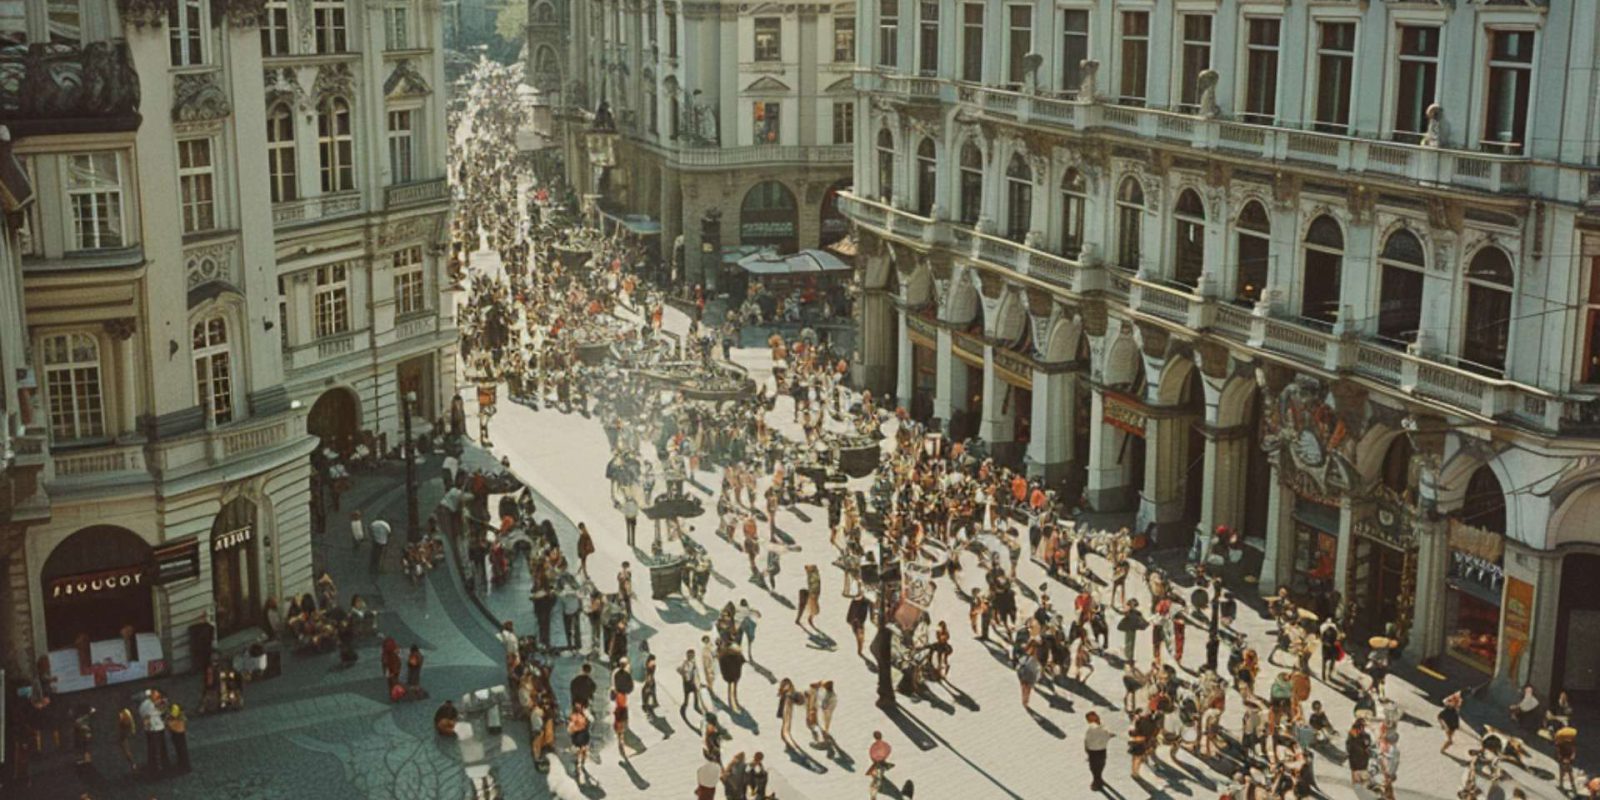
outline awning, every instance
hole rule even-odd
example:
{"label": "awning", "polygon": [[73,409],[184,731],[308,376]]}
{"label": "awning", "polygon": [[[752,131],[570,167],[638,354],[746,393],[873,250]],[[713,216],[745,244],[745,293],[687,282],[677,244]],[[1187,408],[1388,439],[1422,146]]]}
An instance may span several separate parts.
{"label": "awning", "polygon": [[748,272],[759,275],[819,274],[833,272],[848,272],[852,268],[831,252],[815,249],[806,249],[793,254],[781,255],[767,252],[750,255],[740,260],[738,265]]}
{"label": "awning", "polygon": [[661,227],[660,222],[644,214],[620,214],[601,208],[600,213],[605,219],[624,228],[632,233],[643,236],[661,235]]}

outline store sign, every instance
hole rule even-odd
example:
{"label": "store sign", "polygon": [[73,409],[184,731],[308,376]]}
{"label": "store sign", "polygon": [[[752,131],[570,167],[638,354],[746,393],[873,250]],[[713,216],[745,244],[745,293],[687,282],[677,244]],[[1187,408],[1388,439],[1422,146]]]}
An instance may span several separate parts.
{"label": "store sign", "polygon": [[1505,593],[1502,607],[1506,653],[1509,662],[1508,673],[1514,682],[1520,680],[1518,669],[1520,659],[1525,652],[1530,635],[1534,587],[1530,584],[1515,578],[1507,578],[1505,585]]}
{"label": "store sign", "polygon": [[791,220],[786,221],[753,221],[741,223],[741,237],[746,241],[758,239],[776,239],[791,238],[795,236],[796,224]]}
{"label": "store sign", "polygon": [[213,552],[219,552],[246,544],[253,538],[253,525],[246,526],[212,536]]}
{"label": "store sign", "polygon": [[1143,408],[1130,398],[1108,392],[1104,396],[1104,421],[1109,424],[1130,434],[1143,438],[1145,434],[1146,418]]}
{"label": "store sign", "polygon": [[50,585],[50,598],[58,599],[110,592],[143,586],[147,570],[143,564],[104,571],[60,578],[53,580]]}
{"label": "store sign", "polygon": [[200,569],[200,542],[198,537],[192,537],[187,539],[165,545],[155,549],[154,554],[156,565],[154,582],[158,585],[165,585],[199,577]]}

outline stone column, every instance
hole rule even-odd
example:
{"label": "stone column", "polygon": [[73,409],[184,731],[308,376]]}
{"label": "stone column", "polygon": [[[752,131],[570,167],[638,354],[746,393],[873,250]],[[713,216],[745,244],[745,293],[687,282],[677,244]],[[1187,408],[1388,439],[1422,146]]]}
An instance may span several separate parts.
{"label": "stone column", "polygon": [[1447,525],[1443,519],[1432,522],[1421,522],[1415,526],[1418,540],[1416,590],[1406,655],[1416,659],[1434,656],[1442,652],[1444,644],[1444,599],[1446,590],[1444,581],[1449,567],[1447,533]]}
{"label": "stone column", "polygon": [[1279,467],[1274,463],[1268,493],[1268,528],[1261,571],[1258,584],[1261,595],[1268,596],[1275,593],[1280,585],[1287,585],[1289,574],[1292,568],[1294,540],[1292,522],[1293,496],[1281,481]]}
{"label": "stone column", "polygon": [[[670,275],[676,240],[684,231],[683,211],[680,180],[678,172],[669,168],[663,168],[661,175],[660,196],[660,219],[661,229],[660,246],[663,275]],[[683,270],[683,265],[679,264],[679,269]],[[684,260],[689,259],[686,253]]]}
{"label": "stone column", "polygon": [[1090,422],[1091,428],[1091,440],[1089,448],[1086,495],[1091,506],[1098,511],[1110,511],[1126,509],[1128,501],[1129,466],[1125,463],[1124,440],[1129,434],[1105,422],[1105,399],[1103,391],[1097,387],[1092,393]]}
{"label": "stone column", "polygon": [[1028,476],[1041,478],[1048,484],[1056,484],[1065,476],[1070,461],[1082,455],[1072,453],[1074,442],[1071,424],[1076,418],[1076,396],[1073,372],[1049,373],[1036,369],[1032,373],[1031,437],[1027,451]]}
{"label": "stone column", "polygon": [[897,405],[909,411],[913,394],[913,356],[913,346],[909,337],[909,328],[906,311],[894,308],[898,342],[896,372],[895,399]]}
{"label": "stone column", "polygon": [[1202,555],[1208,552],[1212,536],[1217,527],[1225,525],[1237,531],[1242,522],[1242,513],[1245,491],[1247,449],[1251,444],[1248,430],[1243,428],[1222,430],[1207,425],[1203,431],[1206,438],[1203,469],[1204,477],[1204,488],[1199,520],[1196,526],[1196,535],[1200,542]]}
{"label": "stone column", "polygon": [[891,345],[898,334],[896,330],[896,310],[891,302],[891,296],[883,290],[866,290],[860,299],[858,312],[859,318],[857,350],[859,354],[856,379],[858,384],[878,395],[886,394],[892,388],[889,377]]}
{"label": "stone column", "polygon": [[991,453],[997,457],[1010,458],[1014,437],[1016,409],[1005,402],[1012,387],[1000,378],[995,367],[993,346],[985,344],[984,348],[983,393],[979,434],[991,447]]}
{"label": "stone column", "polygon": [[1170,529],[1181,520],[1184,502],[1183,481],[1186,465],[1187,419],[1180,416],[1146,420],[1145,483],[1140,494],[1137,521],[1138,529],[1143,530],[1153,523],[1157,526],[1157,536],[1164,543],[1170,541],[1175,532]]}

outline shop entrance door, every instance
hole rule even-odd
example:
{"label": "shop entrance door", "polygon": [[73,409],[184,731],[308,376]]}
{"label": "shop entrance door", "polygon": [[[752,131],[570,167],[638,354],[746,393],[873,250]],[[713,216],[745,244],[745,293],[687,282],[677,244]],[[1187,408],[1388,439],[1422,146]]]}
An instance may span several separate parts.
{"label": "shop entrance door", "polygon": [[1362,639],[1383,633],[1388,623],[1401,624],[1402,594],[1407,555],[1402,551],[1382,545],[1362,537],[1354,537],[1352,543],[1351,574],[1349,584],[1355,604],[1353,615],[1354,629],[1346,632],[1354,637]]}
{"label": "shop entrance door", "polygon": [[216,609],[216,626],[220,635],[226,636],[257,624],[260,604],[257,599],[256,550],[256,509],[254,503],[244,498],[236,498],[224,506],[214,522],[211,537],[213,592]]}

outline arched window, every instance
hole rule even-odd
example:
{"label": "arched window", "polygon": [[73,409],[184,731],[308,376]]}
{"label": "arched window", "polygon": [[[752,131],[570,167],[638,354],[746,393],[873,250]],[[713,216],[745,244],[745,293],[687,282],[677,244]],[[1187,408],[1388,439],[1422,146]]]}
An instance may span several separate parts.
{"label": "arched window", "polygon": [[1378,316],[1378,335],[1382,340],[1402,345],[1415,341],[1421,322],[1421,310],[1426,262],[1422,242],[1411,231],[1400,229],[1390,235],[1384,245],[1380,258],[1381,279]]}
{"label": "arched window", "polygon": [[1198,194],[1191,189],[1181,192],[1174,208],[1175,225],[1174,232],[1175,263],[1174,278],[1177,283],[1189,289],[1197,287],[1205,266],[1205,208]]}
{"label": "arched window", "polygon": [[1259,202],[1252,200],[1244,206],[1237,217],[1237,267],[1234,290],[1234,302],[1239,305],[1252,306],[1261,299],[1261,294],[1267,284],[1271,246],[1271,228],[1270,219],[1264,206]]}
{"label": "arched window", "polygon": [[1411,464],[1414,451],[1408,434],[1400,434],[1394,438],[1385,454],[1380,478],[1383,486],[1391,491],[1395,496],[1409,499],[1409,494],[1413,487]]}
{"label": "arched window", "polygon": [[105,435],[102,389],[97,341],[91,334],[73,333],[45,337],[40,344],[52,442],[64,442],[97,437]]}
{"label": "arched window", "polygon": [[917,213],[923,216],[931,215],[936,195],[936,148],[931,138],[924,137],[919,145],[917,153]]}
{"label": "arched window", "polygon": [[1007,219],[1006,236],[1013,241],[1024,242],[1031,227],[1032,203],[1032,171],[1021,154],[1013,154],[1008,165],[1006,174],[1007,186],[1006,198],[1007,202]]}
{"label": "arched window", "polygon": [[1514,275],[1509,256],[1498,247],[1488,247],[1479,251],[1472,260],[1466,275],[1467,285],[1465,336],[1462,357],[1469,364],[1499,373],[1503,372],[1508,348],[1514,284]]}
{"label": "arched window", "polygon": [[981,151],[975,144],[969,141],[962,147],[959,168],[959,191],[960,221],[967,225],[976,225],[981,214],[982,204],[983,158]]}
{"label": "arched window", "polygon": [[884,203],[891,203],[893,194],[895,149],[892,134],[886,129],[881,129],[877,139],[878,161],[878,192],[880,201]]}
{"label": "arched window", "polygon": [[1335,322],[1339,313],[1343,251],[1343,235],[1339,223],[1324,214],[1312,222],[1305,239],[1305,265],[1302,283],[1301,314],[1306,319],[1330,325]]}
{"label": "arched window", "polygon": [[322,192],[327,193],[351,191],[355,190],[354,171],[353,138],[349,105],[343,98],[333,97],[323,101],[318,110],[318,133]]}
{"label": "arched window", "polygon": [[1117,211],[1117,248],[1116,257],[1117,265],[1127,270],[1137,270],[1140,265],[1142,244],[1141,240],[1144,209],[1144,194],[1137,178],[1131,176],[1124,179],[1119,188],[1116,201]]}
{"label": "arched window", "polygon": [[286,202],[298,199],[298,188],[295,143],[295,122],[293,114],[287,103],[278,103],[269,111],[267,119],[267,137],[271,202]]}
{"label": "arched window", "polygon": [[226,320],[219,315],[197,322],[192,329],[192,353],[195,365],[197,400],[213,422],[221,425],[232,420],[233,390],[231,376],[231,363]]}
{"label": "arched window", "polygon": [[1505,494],[1491,467],[1484,465],[1475,470],[1469,480],[1462,509],[1459,515],[1461,520],[1472,526],[1503,535],[1507,530]]}
{"label": "arched window", "polygon": [[1087,192],[1086,181],[1076,169],[1068,169],[1062,177],[1060,186],[1061,196],[1061,228],[1060,253],[1067,258],[1076,258],[1081,250],[1083,239],[1083,229]]}

